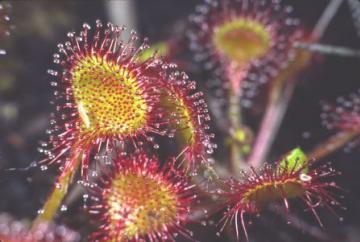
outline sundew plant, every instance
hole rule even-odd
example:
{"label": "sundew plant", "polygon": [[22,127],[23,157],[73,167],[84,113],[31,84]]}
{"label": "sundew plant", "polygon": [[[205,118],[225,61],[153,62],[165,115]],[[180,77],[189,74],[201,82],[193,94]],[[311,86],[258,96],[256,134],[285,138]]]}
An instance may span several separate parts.
{"label": "sundew plant", "polygon": [[312,1],[268,0],[196,0],[186,1],[164,0],[87,0],[7,0],[0,3],[0,242],[64,242],[87,241],[116,242],[215,241],[264,242],[360,242],[360,188],[358,180],[360,172],[360,87],[359,83],[360,31],[360,2],[356,0],[316,0]]}

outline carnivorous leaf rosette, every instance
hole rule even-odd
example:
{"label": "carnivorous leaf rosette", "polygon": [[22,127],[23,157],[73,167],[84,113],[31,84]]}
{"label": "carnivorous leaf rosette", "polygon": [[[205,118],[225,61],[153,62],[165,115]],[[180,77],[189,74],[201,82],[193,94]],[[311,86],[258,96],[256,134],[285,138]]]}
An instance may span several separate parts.
{"label": "carnivorous leaf rosette", "polygon": [[238,238],[240,225],[247,240],[249,240],[246,226],[248,217],[252,215],[260,214],[267,206],[276,201],[282,201],[287,211],[289,209],[289,200],[296,199],[302,201],[305,205],[306,210],[311,211],[316,219],[320,226],[324,226],[316,210],[317,208],[324,207],[335,214],[334,205],[341,206],[333,194],[334,190],[339,190],[339,187],[331,179],[339,174],[328,164],[320,166],[316,165],[314,161],[308,160],[299,149],[295,149],[285,158],[277,162],[275,166],[268,164],[264,165],[264,167],[257,171],[253,169],[249,172],[243,172],[239,180],[235,179],[228,180],[227,184],[228,188],[223,194],[228,198],[227,203],[231,209],[226,211],[222,220],[224,228],[227,223],[234,223],[237,236]]}
{"label": "carnivorous leaf rosette", "polygon": [[111,172],[105,174],[99,183],[89,190],[92,198],[92,204],[89,209],[90,213],[99,224],[98,229],[91,235],[91,239],[95,241],[175,241],[176,234],[191,238],[190,233],[184,226],[188,219],[189,210],[196,197],[193,187],[189,182],[188,178],[184,170],[178,168],[174,160],[170,160],[161,168],[158,159],[154,156],[149,156],[142,152],[125,157],[118,157]]}
{"label": "carnivorous leaf rosette", "polygon": [[[212,142],[213,134],[209,132],[210,127],[209,123],[210,119],[210,115],[202,92],[196,90],[196,85],[195,81],[190,81],[185,72],[171,71],[171,69],[163,79],[168,81],[163,85],[162,105],[164,109],[165,117],[173,130],[172,132],[179,142],[180,146],[182,147],[180,153],[184,155],[184,159],[188,164],[190,168],[194,169],[200,164],[207,164],[209,155],[212,154],[217,145]],[[176,68],[176,65],[169,65],[173,68]]]}
{"label": "carnivorous leaf rosette", "polygon": [[159,97],[159,88],[161,84],[162,60],[153,56],[142,62],[137,61],[139,54],[147,48],[146,40],[138,47],[136,33],[132,31],[127,41],[121,39],[124,28],[109,24],[105,28],[101,22],[97,21],[95,28],[91,33],[89,24],[84,24],[79,36],[72,32],[68,34],[70,40],[63,44],[59,44],[59,53],[54,54],[54,62],[60,65],[60,70],[48,70],[50,74],[56,79],[50,83],[56,88],[54,93],[55,97],[54,103],[56,110],[53,115],[51,122],[49,149],[45,151],[49,158],[45,161],[49,163],[55,162],[65,164],[65,169],[73,168],[78,158],[81,160],[82,174],[86,177],[89,161],[94,152],[99,152],[103,147],[109,152],[115,146],[122,148],[129,145],[136,149],[145,142],[153,142],[151,135],[156,134],[165,134],[161,128],[162,124],[160,120],[162,113],[158,107]]}
{"label": "carnivorous leaf rosette", "polygon": [[222,88],[226,86],[224,82],[230,82],[230,88],[234,93],[238,93],[245,87],[253,92],[258,84],[264,83],[277,74],[278,70],[283,68],[291,56],[292,42],[300,37],[299,24],[299,20],[291,16],[292,8],[291,6],[284,7],[277,1],[233,0],[217,1],[213,0],[205,2],[197,7],[195,13],[191,16],[192,28],[189,34],[192,48],[196,54],[197,59],[204,63],[204,67],[210,71],[216,74],[221,81],[217,80]]}

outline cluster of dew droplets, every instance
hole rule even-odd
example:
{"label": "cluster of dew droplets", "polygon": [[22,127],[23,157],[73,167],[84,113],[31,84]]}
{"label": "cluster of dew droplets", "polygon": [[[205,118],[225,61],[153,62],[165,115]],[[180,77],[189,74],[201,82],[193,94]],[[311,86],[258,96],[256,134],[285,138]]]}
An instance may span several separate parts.
{"label": "cluster of dew droplets", "polygon": [[[252,106],[254,98],[258,95],[261,86],[269,82],[278,76],[282,71],[286,70],[295,57],[295,51],[288,47],[296,40],[301,39],[303,33],[299,30],[300,24],[300,20],[297,18],[292,16],[293,8],[292,6],[287,6],[281,7],[280,4],[281,1],[277,1],[273,6],[264,5],[264,12],[267,9],[272,8],[276,17],[272,20],[272,24],[276,24],[278,19],[280,23],[278,31],[274,36],[270,37],[273,38],[269,53],[263,57],[254,61],[243,83],[240,93],[242,97],[242,103],[243,107],[248,108]],[[272,25],[267,23],[268,27]]]}
{"label": "cluster of dew droplets", "polygon": [[[215,148],[218,147],[212,141],[214,134],[209,132],[210,128],[209,123],[211,120],[209,113],[207,104],[204,98],[204,93],[197,90],[195,81],[191,81],[186,73],[178,71],[176,64],[165,64],[161,67],[168,73],[166,78],[168,80],[170,88],[174,93],[170,94],[174,100],[179,98],[184,106],[176,108],[176,110],[170,113],[171,119],[175,121],[177,127],[169,132],[169,137],[174,137],[174,134],[178,128],[183,129],[190,128],[188,127],[178,127],[182,122],[186,123],[191,122],[193,127],[192,134],[194,137],[194,144],[188,146],[184,152],[190,154],[190,156],[201,162],[209,163],[208,162],[206,157],[213,153]],[[190,117],[185,118],[191,120],[185,120],[183,111],[186,111]]]}
{"label": "cluster of dew droplets", "polygon": [[[90,213],[96,216],[101,215],[102,222],[106,223],[109,215],[105,212],[107,195],[112,193],[109,191],[119,189],[123,189],[130,185],[127,181],[123,186],[112,187],[112,181],[118,177],[122,177],[131,174],[138,176],[143,176],[154,181],[160,182],[157,184],[167,184],[168,188],[175,192],[179,199],[177,206],[180,206],[179,212],[172,222],[164,224],[162,229],[155,231],[150,231],[144,235],[135,235],[146,238],[152,241],[153,237],[159,239],[158,241],[165,241],[173,236],[175,238],[180,234],[192,237],[192,233],[183,227],[184,217],[190,210],[189,202],[194,199],[191,190],[193,189],[193,185],[188,184],[186,176],[185,177],[182,169],[178,167],[176,168],[172,162],[168,162],[169,168],[159,169],[157,158],[150,159],[143,153],[138,155],[122,157],[126,159],[121,162],[115,162],[115,167],[109,171],[110,173],[103,177],[98,184],[90,188],[90,194],[85,194],[83,197],[85,203],[89,198],[90,200],[89,209]],[[96,236],[101,236],[102,239],[110,235],[111,226],[105,226],[100,228]],[[129,194],[129,197],[142,196],[135,191],[123,191]],[[137,179],[133,180],[129,180],[137,183]],[[148,180],[145,184],[140,184],[147,186]],[[126,202],[121,205],[125,206]],[[123,219],[127,219],[125,216]]]}
{"label": "cluster of dew droplets", "polygon": [[4,237],[9,239],[9,241],[32,241],[51,242],[56,241],[71,242],[80,241],[80,236],[77,232],[73,231],[68,228],[64,226],[51,223],[46,223],[40,224],[35,228],[30,229],[29,224],[24,221],[19,221],[4,213],[0,215],[0,237],[2,238]]}
{"label": "cluster of dew droplets", "polygon": [[331,129],[337,128],[338,129],[343,130],[356,131],[360,131],[360,90],[357,91],[359,92],[351,94],[347,97],[338,97],[335,104],[328,103],[323,101],[322,107],[322,111],[323,111],[321,115],[322,123],[326,128]]}
{"label": "cluster of dew droplets", "polygon": [[[334,181],[326,181],[330,178],[340,175],[329,163],[315,168],[311,168],[312,161],[308,163],[310,169],[308,173],[304,173],[300,170],[289,172],[278,173],[277,166],[267,164],[257,171],[253,169],[249,172],[243,171],[239,179],[231,179],[227,180],[228,189],[225,193],[225,196],[230,196],[229,203],[222,219],[223,225],[222,230],[225,226],[227,222],[235,220],[235,226],[237,226],[236,221],[238,214],[246,213],[258,217],[260,216],[261,208],[257,208],[252,206],[247,206],[247,199],[243,200],[241,198],[251,190],[262,185],[263,184],[274,183],[275,189],[277,181],[285,181],[289,179],[298,179],[299,183],[301,183],[306,191],[303,195],[299,195],[297,198],[305,203],[306,211],[311,211],[321,227],[323,225],[315,208],[323,208],[327,209],[335,215],[341,222],[344,219],[338,215],[335,208],[346,210],[336,198],[335,200],[333,189],[340,190]],[[286,209],[288,209],[288,199],[286,196],[282,195],[285,202]],[[239,201],[245,201],[244,205]],[[241,222],[244,223],[243,218],[241,218]],[[246,224],[251,224],[250,221]],[[288,224],[292,222],[287,221]]]}
{"label": "cluster of dew droplets", "polygon": [[[360,133],[360,89],[355,93],[353,93],[345,97],[338,97],[335,103],[326,102],[322,102],[322,112],[320,116],[322,121],[323,126],[330,130],[342,131],[346,132],[355,133]],[[360,138],[355,138],[348,142],[344,148],[344,152],[348,153],[352,152],[354,148],[359,146],[360,142]]]}
{"label": "cluster of dew droplets", "polygon": [[[74,121],[74,117],[77,117],[78,110],[77,105],[74,101],[74,93],[71,83],[71,67],[85,56],[96,54],[103,56],[103,58],[111,60],[125,68],[131,69],[135,75],[142,75],[140,85],[145,87],[147,85],[147,92],[140,93],[148,100],[148,111],[152,113],[155,118],[151,121],[146,129],[139,131],[138,136],[132,137],[128,140],[113,141],[114,144],[120,142],[119,146],[123,148],[125,143],[132,144],[135,149],[138,149],[146,143],[152,144],[154,149],[158,149],[159,145],[155,143],[153,134],[164,135],[166,130],[162,130],[162,125],[160,121],[161,112],[154,111],[156,95],[159,95],[159,89],[153,80],[142,74],[144,70],[152,68],[160,67],[163,63],[162,59],[153,56],[143,63],[138,62],[139,53],[149,48],[148,42],[145,38],[137,48],[138,38],[136,32],[132,30],[127,40],[121,39],[121,34],[127,29],[123,26],[116,26],[110,23],[104,29],[101,21],[97,19],[95,29],[91,30],[90,24],[84,23],[79,35],[74,32],[69,32],[67,36],[69,40],[64,43],[58,44],[58,52],[53,55],[53,62],[60,67],[56,69],[49,69],[48,73],[54,79],[49,83],[54,89],[54,101],[52,101],[56,109],[51,118],[51,127],[47,132],[50,136],[49,147],[40,147],[40,151],[47,155],[51,162],[55,161],[58,163],[67,163],[72,162],[67,158],[61,158],[58,154],[67,154],[72,148],[73,143],[77,136],[75,131],[79,129],[79,123]],[[101,137],[93,142],[99,144],[98,149],[100,151],[101,144],[110,141]],[[63,143],[64,139],[68,141]],[[92,31],[91,36],[89,31]]]}
{"label": "cluster of dew droplets", "polygon": [[[139,62],[139,58],[142,52],[150,47],[148,38],[144,38],[140,45],[136,48],[136,43],[139,38],[135,30],[130,30],[130,36],[128,42],[124,45],[120,44],[120,47],[125,46],[120,56],[123,56],[123,58],[129,58],[129,65],[128,67],[136,69],[139,68],[143,68],[143,70],[147,70],[151,68],[162,67],[163,63],[162,59],[157,57],[155,53],[148,59],[144,62]],[[143,77],[143,81],[147,83],[149,91],[153,94],[150,95],[158,96],[160,95],[160,90],[159,86],[154,84],[156,82],[147,77]],[[159,120],[163,117],[161,112],[155,112],[155,106],[158,106],[158,104],[152,101],[148,103],[148,111],[152,113],[154,120]],[[151,128],[154,133],[162,136],[166,134],[166,130],[162,130],[161,122],[157,121],[151,125],[154,126]],[[146,141],[152,145],[154,149],[158,149],[161,147],[155,141],[154,137],[148,134],[144,137]],[[136,145],[140,146],[144,145],[144,141],[138,140]],[[142,92],[143,98],[149,98],[150,94]],[[124,26],[120,29],[124,30]],[[137,73],[141,73],[141,69],[140,71]]]}
{"label": "cluster of dew droplets", "polygon": [[[8,3],[0,3],[0,39],[2,39],[2,38],[10,35],[11,24],[10,23],[11,20],[9,15],[8,14],[9,10],[11,10],[11,5]],[[1,48],[1,45],[0,48],[0,55],[4,55],[6,54],[6,50]]]}
{"label": "cluster of dew droplets", "polygon": [[[268,29],[271,40],[269,51],[262,57],[252,61],[246,72],[246,75],[240,75],[242,79],[241,90],[235,90],[243,98],[241,105],[247,108],[252,106],[252,101],[257,94],[260,86],[274,78],[281,70],[285,69],[294,56],[293,51],[289,51],[289,44],[302,36],[301,31],[298,31],[300,23],[299,19],[292,16],[293,7],[289,6],[281,7],[281,1],[236,1],[232,0],[219,3],[218,1],[210,0],[197,7],[194,14],[189,17],[193,27],[188,33],[190,41],[190,47],[193,51],[195,60],[202,63],[205,70],[213,74],[208,83],[209,88],[214,90],[214,93],[217,98],[217,105],[224,106],[227,102],[225,98],[227,91],[231,86],[227,79],[226,71],[229,66],[228,62],[218,54],[219,52],[212,43],[213,29],[219,25],[234,18],[243,16],[248,17],[264,25]],[[271,11],[271,19],[269,16],[269,11]]]}
{"label": "cluster of dew droplets", "polygon": [[[326,164],[320,166],[313,169],[307,174],[300,174],[299,179],[304,182],[304,187],[306,187],[307,193],[303,198],[308,208],[313,214],[318,222],[320,226],[323,226],[321,221],[315,209],[315,208],[320,207],[328,209],[333,214],[338,218],[341,223],[343,221],[343,217],[339,216],[336,210],[339,209],[346,211],[348,209],[342,205],[337,198],[334,197],[334,191],[341,191],[342,189],[333,181],[328,181],[329,178],[333,178],[335,176],[340,176],[341,172],[338,171],[333,168],[331,162],[327,162]],[[336,196],[342,199],[343,199],[343,196]]]}
{"label": "cluster of dew droplets", "polygon": [[210,12],[212,8],[214,8],[220,4],[216,1],[207,1],[207,4],[200,5],[195,8],[195,14],[190,15],[189,19],[191,23],[195,26],[194,30],[187,31],[187,35],[190,40],[190,48],[194,53],[194,60],[201,63],[202,68],[206,71],[211,71],[215,75],[208,78],[207,85],[208,89],[213,91],[217,101],[216,103],[222,106],[226,103],[224,88],[228,87],[227,83],[222,82],[218,77],[223,75],[223,70],[216,60],[213,59],[214,54],[211,48],[210,38],[205,45],[199,40],[203,38],[204,32],[212,27],[208,25],[206,20],[207,16]]}

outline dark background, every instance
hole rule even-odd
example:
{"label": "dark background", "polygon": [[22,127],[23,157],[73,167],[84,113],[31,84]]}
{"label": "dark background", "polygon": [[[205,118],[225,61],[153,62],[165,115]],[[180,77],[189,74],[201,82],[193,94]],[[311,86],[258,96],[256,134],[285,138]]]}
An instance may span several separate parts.
{"label": "dark background", "polygon": [[[105,4],[110,1],[84,0],[22,0],[13,0],[12,22],[15,27],[11,36],[1,41],[9,54],[0,57],[0,168],[26,168],[32,162],[42,158],[37,149],[40,141],[46,139],[45,131],[48,127],[49,117],[51,110],[50,102],[52,95],[49,83],[50,78],[46,73],[47,69],[52,67],[52,55],[56,50],[56,45],[64,40],[68,30],[79,30],[83,22],[94,23],[97,18],[108,21]],[[319,104],[321,100],[335,100],[336,97],[354,92],[360,87],[359,79],[360,75],[359,59],[317,55],[299,83],[271,152],[271,158],[276,157],[298,145],[308,151],[320,141],[334,133],[321,126],[320,116],[321,108]],[[51,188],[57,170],[51,167],[44,173],[37,168],[12,171],[0,171],[0,212],[6,212],[17,218],[34,218]],[[345,219],[342,223],[328,212],[320,213],[327,227],[324,232],[336,241],[356,242],[360,241],[360,184],[359,180],[360,168],[360,150],[357,146],[349,153],[341,151],[325,158],[344,174],[337,181],[345,190],[342,202],[349,210],[340,212]],[[200,1],[190,0],[185,1],[171,0],[137,0],[135,6],[138,32],[143,36],[147,36],[154,42],[165,39],[175,31],[174,24],[185,20]],[[254,241],[264,242],[301,241],[321,241],[309,235],[307,231],[298,230],[287,224],[280,218],[266,215],[257,220],[249,229],[250,238]],[[320,42],[329,44],[360,48],[360,43],[353,26],[348,6],[344,3]],[[310,31],[329,1],[325,0],[302,1],[302,0],[283,1],[294,6],[296,15],[301,18],[306,28]],[[74,202],[57,220],[66,224],[84,234],[88,232],[86,218],[80,208],[81,202]],[[217,229],[212,226],[191,225],[195,232],[195,238],[201,241],[236,241],[225,232],[221,237],[216,236]],[[299,212],[299,216],[316,229],[316,223],[308,213]],[[199,73],[189,73],[200,82],[205,82]]]}

